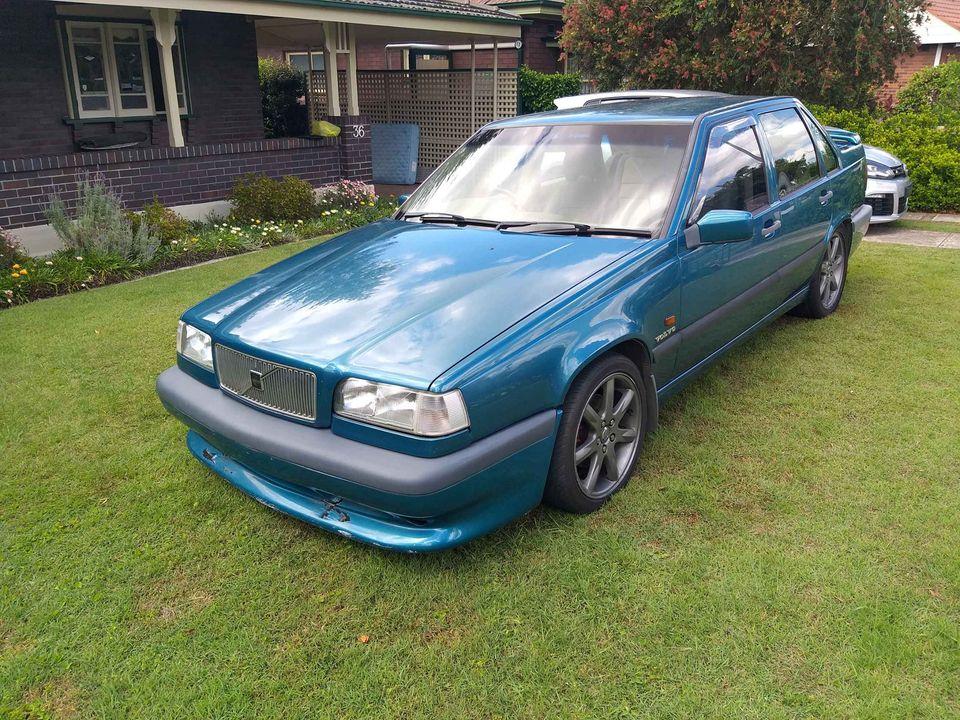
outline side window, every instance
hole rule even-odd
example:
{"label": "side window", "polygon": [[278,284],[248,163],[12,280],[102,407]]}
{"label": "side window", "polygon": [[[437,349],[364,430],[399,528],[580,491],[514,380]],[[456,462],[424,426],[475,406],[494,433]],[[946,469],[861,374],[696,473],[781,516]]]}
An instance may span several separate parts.
{"label": "side window", "polygon": [[808,121],[808,126],[816,146],[824,163],[824,167],[826,174],[831,172],[839,167],[839,162],[827,138],[816,125]]}
{"label": "side window", "polygon": [[766,171],[755,129],[751,127],[732,129],[728,126],[720,126],[711,131],[703,167],[694,199],[692,221],[698,219],[711,210],[723,209],[755,211],[769,204]]}
{"label": "side window", "polygon": [[760,121],[771,148],[777,181],[777,193],[780,198],[788,194],[819,178],[820,174],[816,151],[809,133],[796,110],[791,108],[783,110],[761,114]]}

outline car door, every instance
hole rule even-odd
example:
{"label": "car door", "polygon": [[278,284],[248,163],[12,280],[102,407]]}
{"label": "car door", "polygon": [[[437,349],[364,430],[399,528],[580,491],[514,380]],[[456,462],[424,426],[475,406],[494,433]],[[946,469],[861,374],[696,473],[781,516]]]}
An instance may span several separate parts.
{"label": "car door", "polygon": [[770,301],[768,277],[776,274],[779,261],[776,248],[779,241],[779,227],[777,214],[770,201],[768,171],[752,115],[710,129],[688,221],[688,227],[712,210],[743,210],[752,213],[754,230],[751,239],[739,242],[696,246],[692,249],[681,247],[682,299],[681,325],[682,335],[676,371],[682,372],[692,367],[760,319]]}
{"label": "car door", "polygon": [[831,179],[823,174],[813,139],[797,108],[789,107],[758,114],[761,139],[771,159],[771,186],[775,188],[776,196],[773,206],[781,223],[780,240],[776,249],[777,264],[780,269],[780,279],[775,306],[781,303],[807,283],[820,259],[817,247],[822,246],[830,226],[832,202]]}

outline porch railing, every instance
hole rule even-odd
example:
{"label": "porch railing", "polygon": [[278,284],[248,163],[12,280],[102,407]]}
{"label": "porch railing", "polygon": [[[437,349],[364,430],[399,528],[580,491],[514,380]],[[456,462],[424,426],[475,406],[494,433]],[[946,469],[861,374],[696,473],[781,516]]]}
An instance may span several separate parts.
{"label": "porch railing", "polygon": [[[494,75],[492,70],[477,70],[471,87],[471,70],[437,70],[357,71],[359,111],[377,123],[414,123],[420,126],[419,164],[421,173],[433,169],[470,136],[475,129],[496,119],[515,116],[517,112],[517,70],[503,69],[497,71],[497,92],[494,94]],[[311,118],[326,117],[325,72],[314,70],[311,74],[310,95]],[[340,97],[346,97],[346,72],[339,71]]]}

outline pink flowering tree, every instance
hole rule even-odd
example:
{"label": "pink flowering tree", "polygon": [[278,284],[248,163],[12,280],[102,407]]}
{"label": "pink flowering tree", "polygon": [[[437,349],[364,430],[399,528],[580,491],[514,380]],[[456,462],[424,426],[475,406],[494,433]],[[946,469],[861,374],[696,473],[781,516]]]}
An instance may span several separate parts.
{"label": "pink flowering tree", "polygon": [[602,89],[658,87],[709,89],[752,95],[796,95],[806,100],[848,108],[872,103],[878,86],[893,77],[896,60],[903,53],[915,50],[916,37],[914,30],[925,0],[780,0],[776,2],[743,0],[671,0],[663,2],[644,0],[568,0],[565,9],[565,23],[560,42],[565,52],[577,60],[585,76],[595,79]]}

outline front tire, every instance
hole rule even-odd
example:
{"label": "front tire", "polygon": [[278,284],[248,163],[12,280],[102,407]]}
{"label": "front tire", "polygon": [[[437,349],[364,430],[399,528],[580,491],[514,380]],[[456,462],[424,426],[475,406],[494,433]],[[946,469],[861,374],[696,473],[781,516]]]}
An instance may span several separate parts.
{"label": "front tire", "polygon": [[848,255],[846,242],[842,233],[838,230],[832,234],[822,261],[818,266],[810,281],[808,293],[805,302],[797,307],[796,314],[815,319],[823,318],[833,313],[839,306],[846,280]]}
{"label": "front tire", "polygon": [[638,369],[630,360],[620,354],[611,354],[597,361],[576,379],[566,397],[544,496],[545,502],[560,509],[579,514],[588,514],[598,509],[629,480],[642,447],[646,429],[647,401],[644,384]]}

